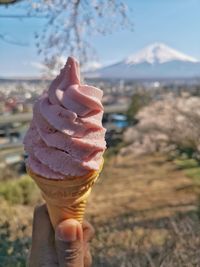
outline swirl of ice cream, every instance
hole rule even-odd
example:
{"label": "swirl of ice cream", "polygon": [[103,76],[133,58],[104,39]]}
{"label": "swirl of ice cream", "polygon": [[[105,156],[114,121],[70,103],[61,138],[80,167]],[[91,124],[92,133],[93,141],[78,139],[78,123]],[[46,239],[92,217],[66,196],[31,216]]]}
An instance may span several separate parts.
{"label": "swirl of ice cream", "polygon": [[44,93],[34,105],[33,110],[33,118],[29,129],[24,139],[25,150],[28,154],[27,165],[32,171],[46,178],[59,179],[64,179],[65,177],[82,176],[94,170],[98,170],[101,164],[103,153],[106,147],[105,138],[105,129],[102,125],[103,108],[101,101],[103,94],[102,90],[95,87],[81,84],[80,81],[79,66],[77,61],[73,58],[69,57],[66,64],[57,77],[52,83],[48,91]]}

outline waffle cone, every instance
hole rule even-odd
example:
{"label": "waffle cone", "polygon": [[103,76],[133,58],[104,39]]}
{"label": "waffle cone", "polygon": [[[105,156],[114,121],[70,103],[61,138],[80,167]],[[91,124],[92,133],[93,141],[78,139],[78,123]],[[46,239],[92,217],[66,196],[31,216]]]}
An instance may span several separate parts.
{"label": "waffle cone", "polygon": [[93,171],[88,174],[84,176],[74,177],[66,177],[66,179],[62,180],[48,179],[39,175],[34,173],[29,167],[27,170],[28,174],[33,178],[40,189],[43,197],[46,202],[51,222],[54,228],[62,221],[66,219],[75,219],[82,223],[84,215],[87,200],[89,195],[90,195],[91,189],[93,185],[97,179],[102,168],[103,163],[98,171]]}

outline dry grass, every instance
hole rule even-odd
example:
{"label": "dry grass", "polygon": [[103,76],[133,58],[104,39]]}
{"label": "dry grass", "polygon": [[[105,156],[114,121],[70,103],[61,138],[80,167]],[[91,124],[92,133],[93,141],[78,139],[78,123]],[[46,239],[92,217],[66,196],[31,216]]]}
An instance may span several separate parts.
{"label": "dry grass", "polygon": [[200,239],[200,231],[198,218],[194,214],[191,220],[191,214],[186,214],[168,218],[167,216],[160,219],[141,221],[135,224],[132,215],[124,217],[116,218],[107,224],[101,225],[98,228],[96,238],[93,243],[94,266],[98,267],[123,266],[145,267],[149,266],[154,267],[169,267],[200,266],[200,257],[199,253]]}
{"label": "dry grass", "polygon": [[92,217],[95,222],[103,222],[118,216],[123,216],[128,213],[133,214],[134,220],[158,218],[175,215],[178,212],[195,211],[196,209],[197,194],[193,191],[193,181],[185,175],[184,171],[180,170],[173,162],[166,160],[166,157],[158,155],[152,156],[145,156],[137,158],[129,156],[125,157],[116,157],[109,160],[106,164],[100,178],[92,192],[88,206],[88,215]]}
{"label": "dry grass", "polygon": [[[194,185],[193,180],[187,177],[184,172],[172,162],[168,161],[162,156],[156,155],[137,158],[129,156],[121,158],[115,157],[107,160],[102,174],[92,193],[88,204],[87,217],[94,226],[96,230],[96,236],[92,243],[92,250],[94,261],[94,267],[166,267],[200,266],[200,255],[199,251],[200,243],[200,232],[199,219],[197,215],[197,205],[198,193]],[[4,262],[0,260],[0,267],[21,267],[25,266],[25,256],[30,243],[31,222],[33,207],[27,206],[9,206],[5,201],[1,203],[1,214],[5,214],[0,218],[0,243],[8,246],[4,252]],[[2,246],[0,246],[0,256],[2,251]],[[22,257],[16,260],[17,255]],[[6,256],[10,263],[5,261]]]}
{"label": "dry grass", "polygon": [[192,180],[185,176],[184,172],[178,168],[174,163],[166,161],[166,157],[159,156],[148,156],[137,158],[132,157],[114,158],[109,161],[106,165],[100,179],[92,193],[88,206],[88,218],[95,225],[96,231],[96,236],[93,243],[94,267],[109,267],[113,266],[126,267],[132,266],[143,267],[153,267],[200,266],[200,255],[199,251],[200,243],[200,233],[199,220],[196,212],[197,208],[197,195]]}

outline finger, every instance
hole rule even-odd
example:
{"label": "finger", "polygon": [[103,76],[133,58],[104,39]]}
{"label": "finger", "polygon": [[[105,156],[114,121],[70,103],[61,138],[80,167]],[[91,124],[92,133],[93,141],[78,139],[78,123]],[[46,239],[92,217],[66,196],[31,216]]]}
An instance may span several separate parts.
{"label": "finger", "polygon": [[95,232],[94,228],[93,227],[89,222],[85,220],[83,223],[83,238],[84,242],[90,242],[94,236]]}
{"label": "finger", "polygon": [[81,224],[77,221],[72,219],[68,219],[60,223],[57,227],[55,231],[55,241],[58,258],[59,264],[60,267],[84,267],[84,250],[83,233]]}
{"label": "finger", "polygon": [[43,206],[36,207],[34,211],[33,223],[32,238],[32,245],[29,258],[29,267],[50,266],[57,266],[57,257],[55,252],[54,239],[54,231],[50,222],[48,212],[46,206],[47,205],[41,205]]}
{"label": "finger", "polygon": [[92,264],[92,257],[90,251],[90,247],[88,241],[89,243],[92,239],[94,235],[95,231],[93,227],[89,222],[85,220],[83,223],[83,234],[84,244],[85,242],[84,246],[85,250],[84,248],[84,267],[90,267]]}
{"label": "finger", "polygon": [[[33,221],[32,238],[33,246],[37,245],[42,246],[46,244],[53,240],[53,238],[51,234],[53,233],[53,229],[50,222],[48,212],[46,206],[47,205],[41,205],[43,206],[36,207],[34,211]],[[46,238],[47,236],[48,238],[48,239]]]}
{"label": "finger", "polygon": [[87,242],[84,255],[84,267],[88,267],[92,266],[92,256],[91,256],[89,244]]}

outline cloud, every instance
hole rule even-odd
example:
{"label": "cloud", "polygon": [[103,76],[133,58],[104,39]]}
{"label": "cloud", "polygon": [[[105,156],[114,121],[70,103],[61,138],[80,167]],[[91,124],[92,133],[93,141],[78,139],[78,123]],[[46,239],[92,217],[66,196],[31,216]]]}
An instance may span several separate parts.
{"label": "cloud", "polygon": [[30,65],[42,71],[43,71],[47,70],[47,66],[46,66],[43,64],[39,62],[30,62]]}
{"label": "cloud", "polygon": [[92,62],[89,62],[84,65],[82,70],[86,72],[87,71],[92,71],[97,69],[103,66],[102,65],[100,62],[94,61],[90,61]]}

